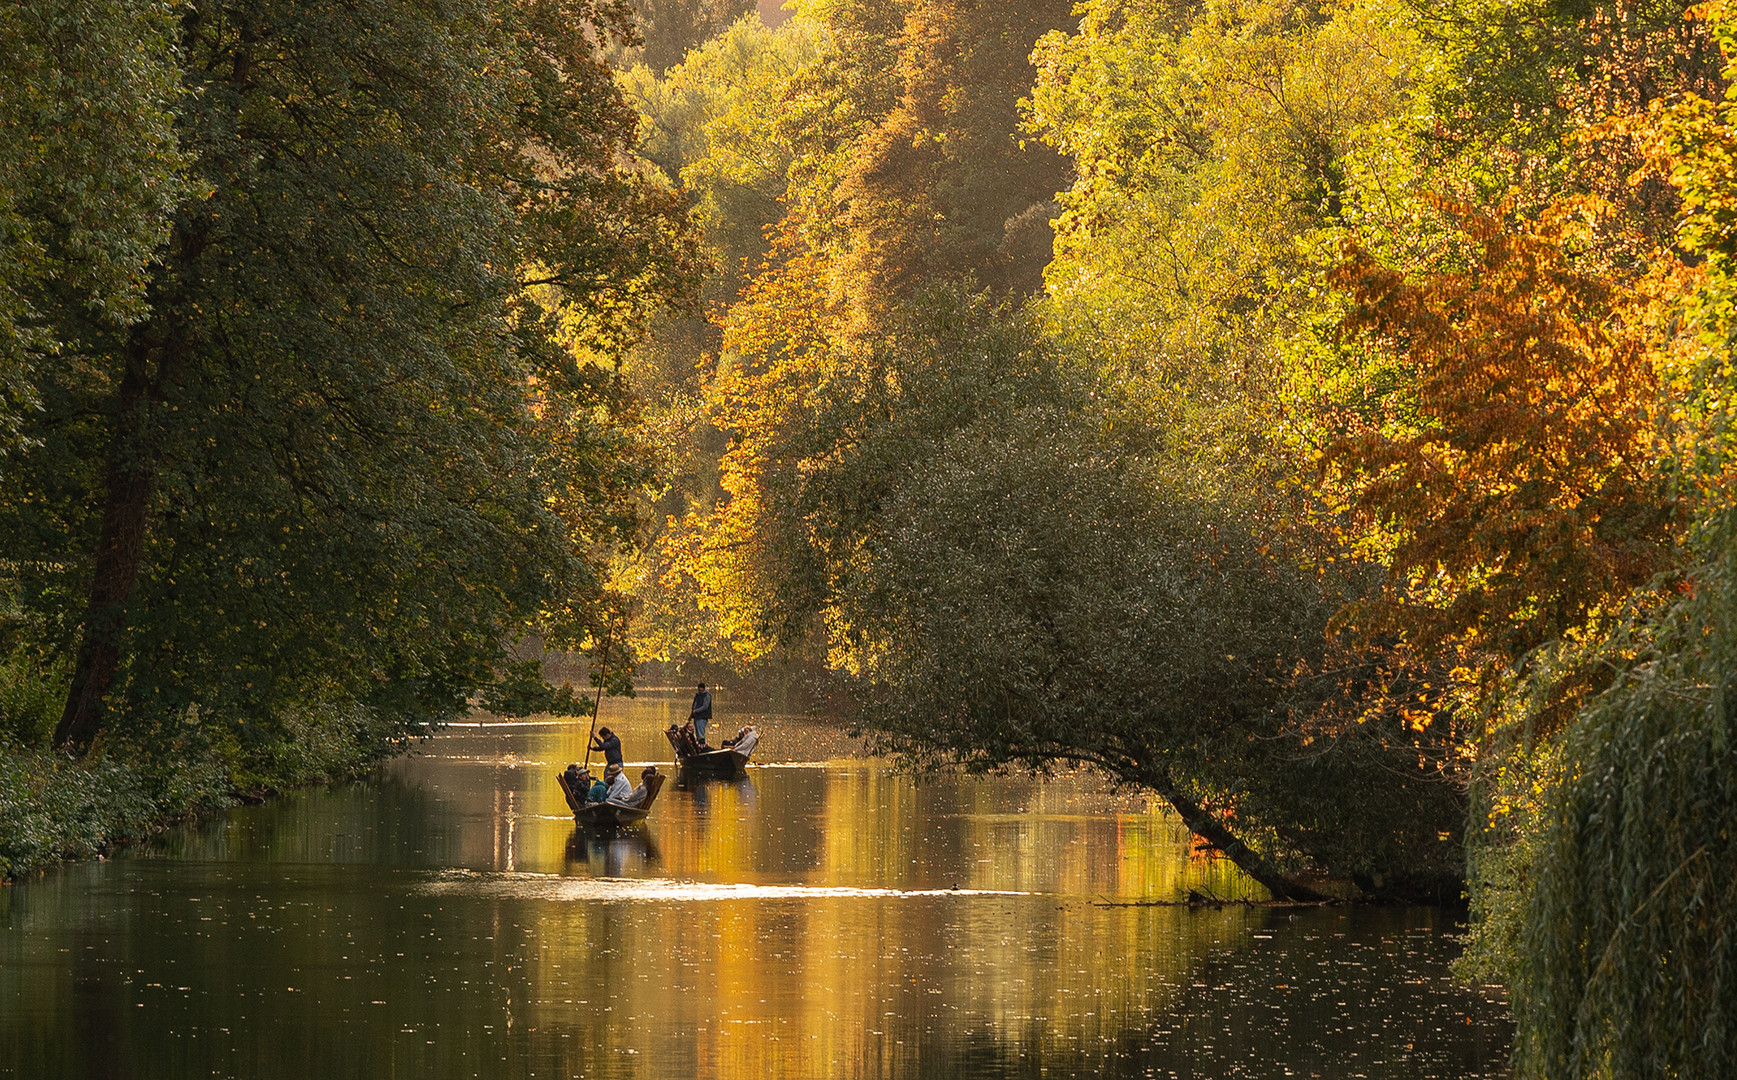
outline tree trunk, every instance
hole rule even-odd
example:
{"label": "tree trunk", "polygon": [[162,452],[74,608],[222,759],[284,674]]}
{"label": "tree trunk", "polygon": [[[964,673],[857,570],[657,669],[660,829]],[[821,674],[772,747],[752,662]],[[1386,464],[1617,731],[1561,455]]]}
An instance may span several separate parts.
{"label": "tree trunk", "polygon": [[125,365],[120,382],[118,408],[111,436],[101,530],[73,679],[62,715],[53,735],[54,747],[81,753],[88,749],[101,727],[103,703],[118,671],[126,605],[133,593],[143,556],[149,508],[156,472],[156,452],[151,434],[151,350],[141,341],[142,326],[127,347]]}
{"label": "tree trunk", "polygon": [[1208,810],[1182,793],[1165,772],[1150,772],[1146,779],[1148,784],[1172,806],[1190,830],[1228,858],[1245,873],[1268,890],[1275,899],[1305,902],[1320,902],[1331,898],[1284,874],[1268,860],[1250,848]]}

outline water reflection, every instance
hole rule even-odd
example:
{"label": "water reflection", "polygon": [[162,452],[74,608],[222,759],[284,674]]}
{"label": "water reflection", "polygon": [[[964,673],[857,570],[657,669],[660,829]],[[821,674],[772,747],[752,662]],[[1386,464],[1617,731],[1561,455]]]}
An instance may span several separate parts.
{"label": "water reflection", "polygon": [[566,869],[570,874],[590,870],[606,878],[617,878],[630,874],[641,875],[658,863],[657,846],[642,828],[597,829],[593,827],[575,826],[567,845]]}
{"label": "water reflection", "polygon": [[[1308,1076],[1457,1077],[1501,1075],[1508,1034],[1503,1008],[1448,981],[1452,926],[1436,911],[1185,909],[1149,905],[1198,887],[1231,896],[1253,888],[1218,863],[1188,858],[1187,837],[1170,818],[1090,785],[954,778],[921,784],[864,760],[837,729],[760,716],[766,762],[745,780],[663,792],[645,827],[602,835],[576,829],[552,773],[583,754],[585,730],[563,725],[490,726],[451,731],[374,782],[306,792],[177,834],[146,854],[68,869],[0,896],[0,1076],[745,1077]],[[686,694],[610,704],[630,762],[657,761],[659,733]]]}

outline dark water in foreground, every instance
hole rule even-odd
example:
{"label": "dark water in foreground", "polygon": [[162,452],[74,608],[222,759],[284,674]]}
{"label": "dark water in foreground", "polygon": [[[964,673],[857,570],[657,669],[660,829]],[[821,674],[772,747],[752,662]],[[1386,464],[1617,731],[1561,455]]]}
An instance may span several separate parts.
{"label": "dark water in foreground", "polygon": [[[746,781],[664,792],[644,830],[611,840],[576,833],[551,773],[582,752],[584,731],[544,724],[452,729],[374,782],[306,792],[178,833],[156,847],[0,891],[0,1076],[133,1078],[786,1077],[1478,1077],[1503,1075],[1509,1032],[1504,1006],[1450,982],[1452,919],[1432,909],[1195,910],[1146,904],[1197,888],[1235,896],[1245,887],[1220,864],[1189,858],[1186,834],[1143,804],[1068,783],[951,778],[919,784],[859,758],[837,732],[789,718],[764,717],[763,764]],[[667,757],[658,729],[676,705],[673,695],[645,694],[633,702],[606,702],[631,761]]]}

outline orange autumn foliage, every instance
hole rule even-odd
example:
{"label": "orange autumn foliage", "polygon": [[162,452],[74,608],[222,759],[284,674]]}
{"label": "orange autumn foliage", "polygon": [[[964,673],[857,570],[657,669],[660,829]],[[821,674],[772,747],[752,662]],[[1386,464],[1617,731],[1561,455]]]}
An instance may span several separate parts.
{"label": "orange autumn foliage", "polygon": [[1513,657],[1612,613],[1628,594],[1666,566],[1682,523],[1665,466],[1665,391],[1653,361],[1688,270],[1671,256],[1659,256],[1646,276],[1620,270],[1597,256],[1616,247],[1600,236],[1589,200],[1558,204],[1538,221],[1519,226],[1446,199],[1437,203],[1468,240],[1464,268],[1407,276],[1352,242],[1333,278],[1354,302],[1341,327],[1364,345],[1399,360],[1407,385],[1374,415],[1349,422],[1326,456],[1328,472],[1354,492],[1354,505],[1387,532],[1392,544],[1389,584],[1382,601],[1353,614],[1368,632],[1396,634],[1426,650],[1447,644]]}

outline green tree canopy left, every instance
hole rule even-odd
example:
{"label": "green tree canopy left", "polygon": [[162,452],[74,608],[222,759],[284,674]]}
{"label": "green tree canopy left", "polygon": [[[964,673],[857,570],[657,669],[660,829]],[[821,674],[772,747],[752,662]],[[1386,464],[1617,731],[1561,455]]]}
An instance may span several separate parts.
{"label": "green tree canopy left", "polygon": [[692,260],[684,208],[631,168],[635,126],[599,50],[633,34],[621,0],[221,1],[186,4],[171,55],[180,69],[174,116],[187,190],[150,262],[142,315],[124,322],[85,302],[42,308],[61,354],[30,369],[36,409],[20,418],[26,452],[7,461],[0,529],[13,612],[5,634],[77,652],[76,669],[55,742],[79,748],[118,724],[152,727],[197,716],[205,729],[258,738],[295,713],[336,707],[414,722],[449,716],[492,676],[506,642],[535,626],[556,643],[585,646],[607,602],[596,567],[632,525],[630,495],[642,479],[619,433],[619,358],[651,309],[685,290]]}

